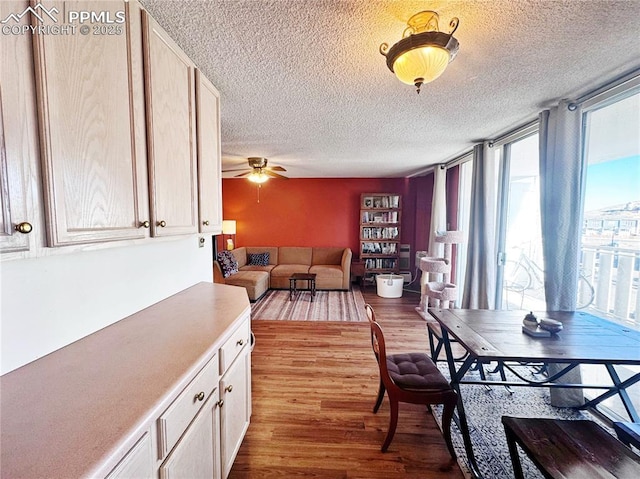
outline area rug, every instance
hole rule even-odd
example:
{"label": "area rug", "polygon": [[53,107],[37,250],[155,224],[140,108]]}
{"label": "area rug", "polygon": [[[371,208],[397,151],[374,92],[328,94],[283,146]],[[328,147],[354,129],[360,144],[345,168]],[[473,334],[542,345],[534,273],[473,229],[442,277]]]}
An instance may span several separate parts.
{"label": "area rug", "polygon": [[[478,385],[460,385],[467,415],[473,447],[480,472],[486,479],[512,479],[514,476],[501,417],[505,415],[520,417],[552,418],[573,420],[582,419],[594,420],[604,427],[592,414],[571,408],[560,408],[550,405],[549,388],[513,387],[511,394],[504,386],[493,386],[489,389]],[[458,457],[458,462],[466,477],[471,477],[467,462],[467,458],[461,433],[456,425],[452,423],[452,441]],[[521,451],[520,456],[525,479],[543,479],[542,475],[533,463]],[[438,366],[445,377],[450,378],[447,364],[439,361]],[[434,414],[439,425],[442,411],[442,406],[434,407]]]}
{"label": "area rug", "polygon": [[317,291],[312,302],[310,292],[306,291],[299,292],[292,302],[288,290],[271,290],[262,298],[252,305],[252,320],[286,320],[309,321],[367,321],[364,311],[365,301],[359,288],[355,284],[350,291]]}

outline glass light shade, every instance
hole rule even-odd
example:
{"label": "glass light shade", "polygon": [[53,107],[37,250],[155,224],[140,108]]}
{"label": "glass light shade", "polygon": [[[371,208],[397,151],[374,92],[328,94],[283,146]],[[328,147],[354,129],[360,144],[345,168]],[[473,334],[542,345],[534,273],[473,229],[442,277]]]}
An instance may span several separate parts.
{"label": "glass light shade", "polygon": [[266,182],[269,178],[268,176],[261,171],[257,172],[253,171],[248,177],[249,181],[251,181],[255,183],[262,183]]}
{"label": "glass light shade", "polygon": [[450,60],[450,53],[445,49],[433,46],[426,46],[413,49],[406,52],[397,58],[393,65],[393,70],[399,80],[406,84],[413,85],[417,82],[429,83],[439,77],[445,70]]}
{"label": "glass light shade", "polygon": [[223,220],[222,225],[222,233],[232,235],[236,234],[236,220]]}

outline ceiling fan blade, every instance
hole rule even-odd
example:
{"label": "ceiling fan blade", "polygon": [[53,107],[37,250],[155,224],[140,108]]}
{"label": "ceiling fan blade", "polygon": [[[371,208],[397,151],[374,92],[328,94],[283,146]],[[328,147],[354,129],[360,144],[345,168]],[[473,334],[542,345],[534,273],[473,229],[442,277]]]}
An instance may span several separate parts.
{"label": "ceiling fan blade", "polygon": [[263,170],[263,173],[268,176],[270,177],[277,178],[288,179],[288,177],[279,174],[269,170]]}
{"label": "ceiling fan blade", "polygon": [[266,168],[269,170],[274,171],[287,171],[284,167],[280,166],[271,166]]}
{"label": "ceiling fan blade", "polygon": [[245,168],[238,168],[234,169],[222,170],[222,173],[233,172],[239,171],[243,171],[247,170],[246,166]]}
{"label": "ceiling fan blade", "polygon": [[233,176],[235,177],[244,177],[249,175],[253,172],[251,171],[246,171],[246,172],[236,175]]}

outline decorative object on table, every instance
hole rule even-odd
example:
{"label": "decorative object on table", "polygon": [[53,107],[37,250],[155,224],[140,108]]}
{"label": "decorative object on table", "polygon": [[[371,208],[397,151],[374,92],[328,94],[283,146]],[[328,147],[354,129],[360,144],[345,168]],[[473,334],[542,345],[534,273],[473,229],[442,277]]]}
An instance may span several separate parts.
{"label": "decorative object on table", "polygon": [[407,22],[408,26],[403,33],[403,38],[391,47],[386,43],[380,44],[380,53],[386,57],[387,66],[403,84],[415,85],[418,94],[423,84],[433,81],[443,73],[447,66],[455,57],[459,48],[459,43],[453,35],[459,25],[459,18],[453,17],[449,25],[452,30],[448,33],[440,32],[438,24],[439,16],[435,11],[422,11],[412,16]]}
{"label": "decorative object on table", "polygon": [[532,311],[531,311],[524,317],[523,321],[523,325],[534,328],[538,326],[538,319]]}
{"label": "decorative object on table", "polygon": [[554,320],[550,318],[544,318],[538,319],[533,312],[530,312],[524,317],[523,322],[522,331],[527,334],[533,337],[549,337],[553,334],[560,332],[563,328],[562,322]]}
{"label": "decorative object on table", "polygon": [[535,337],[550,337],[551,333],[539,327],[539,322],[537,317],[531,311],[526,314],[523,320],[522,332],[530,336]]}
{"label": "decorative object on table", "polygon": [[542,318],[539,322],[539,327],[554,334],[562,331],[563,327],[562,322],[548,318]]}
{"label": "decorative object on table", "polygon": [[530,336],[537,338],[547,338],[551,336],[551,332],[543,329],[539,326],[531,326],[523,324],[522,327],[522,332]]}
{"label": "decorative object on table", "polygon": [[222,225],[222,231],[223,235],[227,235],[232,236],[226,239],[226,250],[233,250],[235,246],[234,245],[234,240],[236,233],[236,220],[223,220]]}

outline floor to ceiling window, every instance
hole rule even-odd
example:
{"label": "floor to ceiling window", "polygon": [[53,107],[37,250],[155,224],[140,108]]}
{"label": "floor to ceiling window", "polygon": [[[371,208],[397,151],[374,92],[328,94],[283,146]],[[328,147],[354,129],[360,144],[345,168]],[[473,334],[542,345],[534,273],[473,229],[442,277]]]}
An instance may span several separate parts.
{"label": "floor to ceiling window", "polygon": [[[473,168],[472,155],[468,155],[462,159],[459,165],[458,188],[458,198],[457,229],[468,235],[469,230],[471,197],[472,179]],[[465,279],[465,272],[467,260],[467,243],[465,242],[457,245],[456,250],[456,272],[455,276],[458,287],[458,300],[456,304],[460,305],[462,297],[462,292]]]}
{"label": "floor to ceiling window", "polygon": [[496,304],[501,309],[514,309],[545,310],[543,272],[540,212],[538,140],[537,125],[533,125],[519,132],[513,137],[495,146],[495,160],[499,162],[500,170],[498,233],[498,273],[496,293]]}
{"label": "floor to ceiling window", "polygon": [[[640,297],[638,291],[640,276],[640,86],[601,97],[584,106],[584,153],[586,168],[581,255],[581,288],[578,301],[585,305],[588,312],[623,324],[632,328],[640,329]],[[605,401],[602,406],[606,415],[625,418],[623,406],[616,396]],[[585,384],[596,378],[600,380],[608,378],[606,372],[594,366],[581,366]],[[635,384],[627,390],[636,408],[640,409],[640,384]],[[630,376],[632,367],[619,367],[618,372],[623,380]],[[588,391],[584,391],[587,398],[593,394]]]}
{"label": "floor to ceiling window", "polygon": [[582,239],[582,274],[588,281],[591,288],[585,288],[583,301],[591,311],[627,325],[640,329],[638,283],[640,272],[640,92],[632,90],[618,97],[614,97],[595,105],[584,113],[586,175]]}

